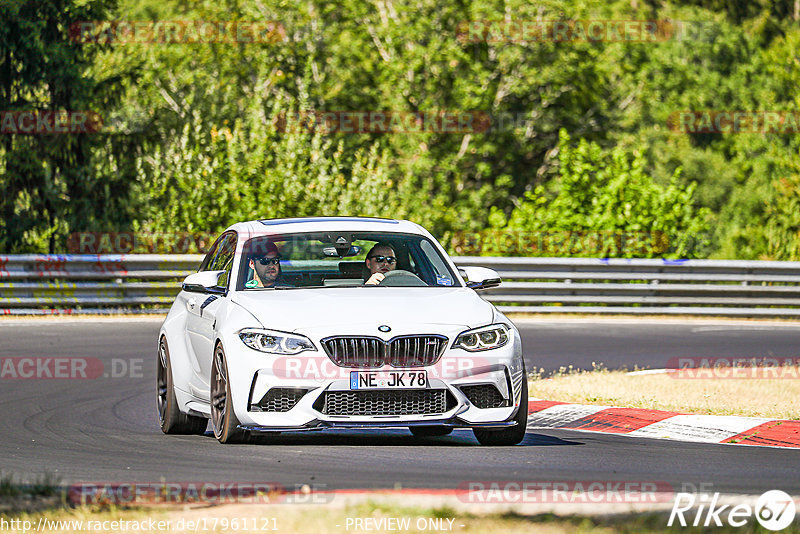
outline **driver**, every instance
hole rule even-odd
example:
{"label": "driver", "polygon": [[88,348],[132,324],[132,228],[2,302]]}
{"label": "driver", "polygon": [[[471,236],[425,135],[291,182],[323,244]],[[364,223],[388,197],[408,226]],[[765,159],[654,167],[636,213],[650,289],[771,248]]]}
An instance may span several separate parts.
{"label": "driver", "polygon": [[368,270],[370,275],[364,285],[378,285],[385,277],[385,273],[395,270],[397,265],[397,259],[393,247],[387,243],[379,242],[370,249],[365,260],[365,264]]}
{"label": "driver", "polygon": [[259,257],[251,258],[249,262],[249,266],[253,271],[253,279],[246,283],[244,287],[251,288],[268,288],[275,287],[278,283],[278,279],[281,273],[280,264],[280,255],[276,246],[272,242],[267,242],[265,253]]}

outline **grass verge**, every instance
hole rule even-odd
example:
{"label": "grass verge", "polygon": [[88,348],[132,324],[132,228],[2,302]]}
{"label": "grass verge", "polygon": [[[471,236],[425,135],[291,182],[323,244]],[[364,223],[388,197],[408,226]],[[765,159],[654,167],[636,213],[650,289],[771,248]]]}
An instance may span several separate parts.
{"label": "grass verge", "polygon": [[[530,397],[572,403],[648,409],[715,415],[732,415],[781,419],[800,419],[800,380],[794,372],[795,378],[681,378],[672,373],[632,375],[625,371],[613,371],[597,368],[592,371],[576,371],[566,370],[549,378],[532,375],[529,385]],[[723,371],[717,376],[727,376]]]}
{"label": "grass verge", "polygon": [[[63,509],[21,514],[14,516],[0,515],[0,522],[15,520],[17,527],[4,529],[10,532],[23,532],[25,527],[34,531],[45,517],[46,532],[57,533],[88,532],[149,532],[154,523],[157,531],[173,533],[198,532],[260,532],[339,534],[349,532],[451,532],[469,534],[482,534],[488,532],[516,534],[542,533],[547,534],[641,532],[686,532],[688,528],[677,526],[667,527],[668,514],[664,511],[633,514],[615,514],[584,516],[562,516],[551,513],[520,514],[512,511],[480,513],[457,511],[448,507],[413,507],[402,504],[399,498],[392,502],[367,500],[360,503],[341,506],[235,505],[176,509],[172,508],[144,509],[89,508]],[[742,532],[742,528],[734,528],[726,525],[713,532]],[[796,522],[782,532],[790,533],[800,532]],[[764,531],[755,525],[749,525],[745,532]],[[689,527],[689,531],[703,531]]]}
{"label": "grass verge", "polygon": [[513,321],[522,320],[531,320],[547,322],[556,321],[569,321],[610,322],[631,321],[668,323],[672,322],[677,323],[694,322],[703,323],[731,323],[766,324],[773,323],[793,325],[800,325],[800,319],[793,316],[781,316],[745,317],[721,315],[681,314],[648,314],[616,313],[556,313],[516,312],[507,311],[503,313]]}

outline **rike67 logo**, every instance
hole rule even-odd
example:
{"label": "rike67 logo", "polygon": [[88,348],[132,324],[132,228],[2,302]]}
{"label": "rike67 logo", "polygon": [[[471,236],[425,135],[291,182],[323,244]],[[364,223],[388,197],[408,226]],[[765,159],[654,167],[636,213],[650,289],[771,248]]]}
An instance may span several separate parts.
{"label": "rike67 logo", "polygon": [[796,512],[796,506],[793,497],[780,490],[770,490],[759,497],[754,507],[747,503],[731,504],[720,504],[720,493],[714,493],[709,500],[709,494],[677,493],[667,525],[672,527],[676,520],[680,526],[701,526],[705,527],[714,526],[721,527],[725,521],[732,527],[746,526],[753,516],[763,528],[773,531],[779,531],[791,525],[795,518]]}

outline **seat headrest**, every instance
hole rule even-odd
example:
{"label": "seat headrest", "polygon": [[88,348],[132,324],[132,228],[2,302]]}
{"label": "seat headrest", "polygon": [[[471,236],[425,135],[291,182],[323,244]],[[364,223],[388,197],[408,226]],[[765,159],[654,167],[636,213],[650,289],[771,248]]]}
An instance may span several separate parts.
{"label": "seat headrest", "polygon": [[338,266],[340,273],[344,276],[348,278],[363,278],[366,268],[363,262],[340,262]]}

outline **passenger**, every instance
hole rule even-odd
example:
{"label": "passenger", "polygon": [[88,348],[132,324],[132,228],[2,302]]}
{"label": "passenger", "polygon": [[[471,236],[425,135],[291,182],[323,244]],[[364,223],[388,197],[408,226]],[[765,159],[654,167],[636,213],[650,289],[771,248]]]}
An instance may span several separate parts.
{"label": "passenger", "polygon": [[280,255],[276,246],[269,241],[266,245],[266,252],[262,256],[255,259],[250,258],[249,265],[253,272],[253,279],[245,283],[245,287],[250,288],[272,288],[279,284],[279,278],[281,274],[280,259]]}
{"label": "passenger", "polygon": [[387,243],[379,242],[371,248],[365,260],[365,265],[369,272],[369,277],[364,285],[377,285],[385,278],[385,274],[396,269],[397,263],[397,259],[393,247]]}

